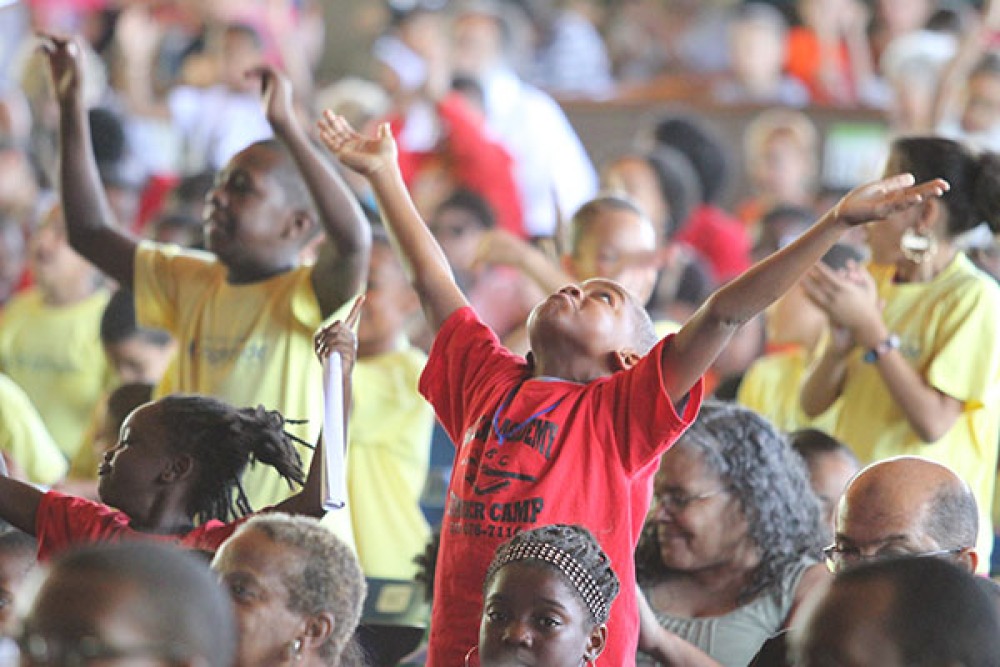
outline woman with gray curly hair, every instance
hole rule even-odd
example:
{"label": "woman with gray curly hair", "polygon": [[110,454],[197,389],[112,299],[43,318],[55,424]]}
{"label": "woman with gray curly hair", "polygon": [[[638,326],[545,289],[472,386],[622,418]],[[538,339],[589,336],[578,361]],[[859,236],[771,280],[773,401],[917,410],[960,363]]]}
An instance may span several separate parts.
{"label": "woman with gray curly hair", "polygon": [[734,405],[715,403],[705,405],[698,419],[665,455],[654,481],[654,502],[636,552],[637,578],[653,612],[645,614],[640,647],[661,659],[684,657],[677,664],[700,665],[747,665],[767,639],[788,626],[804,597],[829,574],[821,563],[822,534],[819,503],[812,491],[805,466],[780,431],[756,413]]}
{"label": "woman with gray curly hair", "polygon": [[314,518],[274,513],[252,516],[220,549],[211,563],[234,602],[240,637],[236,667],[268,667],[293,663],[301,667],[332,667],[363,662],[352,639],[360,618],[366,591],[365,579],[357,560],[350,548]]}

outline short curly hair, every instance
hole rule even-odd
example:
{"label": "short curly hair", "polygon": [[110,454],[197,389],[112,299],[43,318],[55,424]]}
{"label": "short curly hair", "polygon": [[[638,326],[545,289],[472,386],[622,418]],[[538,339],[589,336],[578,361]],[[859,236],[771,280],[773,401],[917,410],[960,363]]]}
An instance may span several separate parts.
{"label": "short curly hair", "polygon": [[589,610],[592,623],[597,624],[606,623],[612,603],[619,593],[620,583],[608,557],[589,530],[579,525],[552,524],[521,532],[499,547],[487,571],[484,583],[484,596],[499,570],[508,564],[531,562],[547,567],[563,575],[585,609]]}
{"label": "short curly hair", "polygon": [[[748,535],[760,552],[760,562],[738,597],[741,602],[748,601],[780,580],[788,568],[808,555],[820,560],[823,539],[820,524],[820,505],[810,485],[808,473],[800,457],[789,445],[785,436],[763,417],[748,409],[733,404],[707,402],[697,420],[677,442],[673,448],[696,448],[703,457],[705,464],[719,476],[737,499],[748,526]],[[647,522],[636,550],[637,576],[642,584],[660,581],[666,573],[662,560],[654,522]]]}
{"label": "short curly hair", "polygon": [[[276,543],[298,551],[302,556],[300,567],[287,569],[282,578],[288,592],[289,610],[306,616],[330,611],[336,620],[335,629],[328,640],[319,650],[319,654],[328,665],[337,665],[360,620],[366,593],[366,580],[357,559],[349,547],[314,518],[276,513],[264,513],[253,516],[239,529],[238,534],[252,530],[260,532]],[[288,558],[286,563],[295,563],[298,559]]]}

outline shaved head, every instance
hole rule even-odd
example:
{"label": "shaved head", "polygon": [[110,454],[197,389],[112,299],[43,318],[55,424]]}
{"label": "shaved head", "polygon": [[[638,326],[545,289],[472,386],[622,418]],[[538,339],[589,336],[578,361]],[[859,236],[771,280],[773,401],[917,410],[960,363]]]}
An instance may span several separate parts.
{"label": "shaved head", "polygon": [[914,552],[975,547],[978,528],[977,505],[970,489],[955,473],[945,466],[921,457],[897,457],[869,465],[852,479],[845,491],[838,509],[836,527],[837,540],[858,548],[868,545],[897,544],[903,551],[910,550]]}

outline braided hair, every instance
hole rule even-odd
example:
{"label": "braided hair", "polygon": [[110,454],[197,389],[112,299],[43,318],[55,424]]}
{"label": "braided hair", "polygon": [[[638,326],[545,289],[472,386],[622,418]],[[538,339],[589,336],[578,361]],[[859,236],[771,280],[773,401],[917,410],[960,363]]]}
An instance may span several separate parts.
{"label": "braided hair", "polygon": [[499,547],[488,569],[484,583],[484,594],[491,584],[498,571],[508,564],[527,561],[553,568],[562,574],[590,614],[593,623],[599,624],[607,622],[612,602],[619,593],[620,583],[608,557],[589,530],[579,525],[553,524],[518,533],[510,540]]}
{"label": "braided hair", "polygon": [[292,442],[305,443],[284,431],[285,420],[279,412],[266,410],[262,405],[255,408],[236,408],[221,400],[201,395],[170,395],[157,401],[163,422],[172,426],[167,431],[168,442],[176,452],[190,455],[197,463],[196,477],[188,509],[190,515],[202,522],[212,519],[229,521],[253,512],[241,481],[242,475],[250,461],[272,466],[289,485],[305,483],[302,459]]}

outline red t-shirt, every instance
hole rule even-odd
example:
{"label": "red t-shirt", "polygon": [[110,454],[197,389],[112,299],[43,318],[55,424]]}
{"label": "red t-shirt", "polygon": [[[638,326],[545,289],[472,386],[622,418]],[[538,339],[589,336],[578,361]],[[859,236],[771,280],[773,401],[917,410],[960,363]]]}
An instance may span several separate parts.
{"label": "red t-shirt", "polygon": [[[651,498],[651,479],[658,466],[660,456],[694,420],[703,398],[701,381],[691,390],[682,418],[677,415],[662,386],[660,357],[669,337],[631,369],[586,384],[532,377],[524,359],[507,351],[469,307],[457,311],[444,323],[434,343],[420,383],[420,391],[434,406],[437,416],[458,449],[449,488],[435,580],[428,665],[442,667],[460,665],[468,649],[477,644],[485,573],[497,547],[520,530],[556,523],[581,524],[589,528],[606,551],[623,586],[610,612],[608,645],[597,664],[619,667],[634,664],[638,633],[633,554]],[[506,437],[503,443],[498,440],[494,420]]]}
{"label": "red t-shirt", "polygon": [[51,491],[43,495],[36,514],[35,527],[38,544],[38,560],[44,561],[61,551],[75,545],[126,540],[151,540],[172,543],[188,549],[215,552],[245,519],[226,523],[214,519],[183,535],[165,535],[145,533],[132,529],[127,515],[108,506],[81,498]]}

